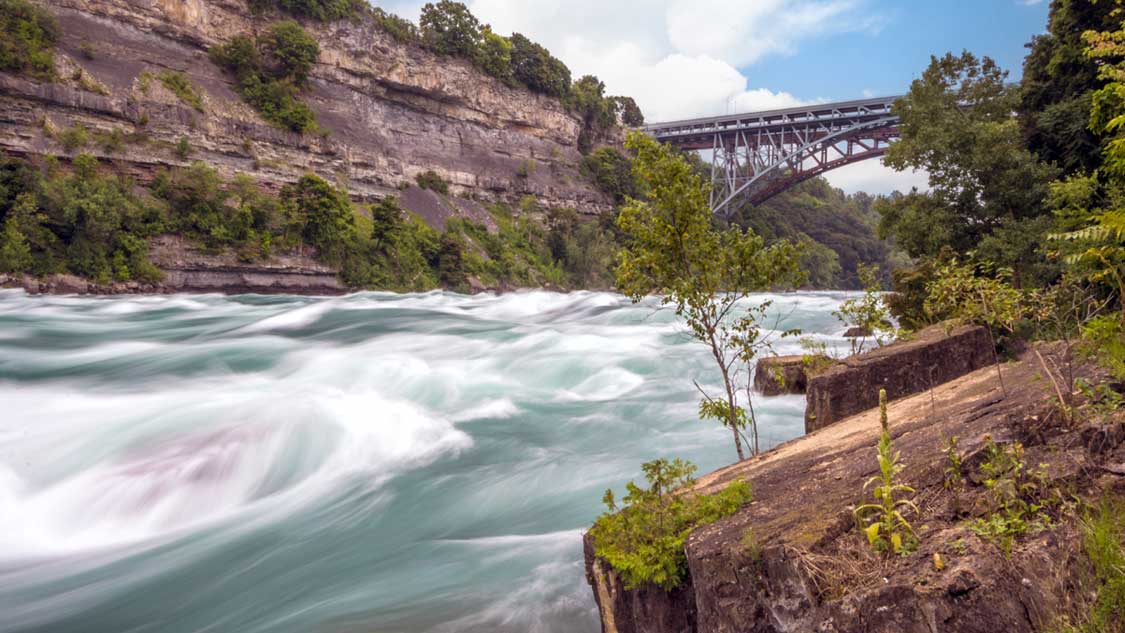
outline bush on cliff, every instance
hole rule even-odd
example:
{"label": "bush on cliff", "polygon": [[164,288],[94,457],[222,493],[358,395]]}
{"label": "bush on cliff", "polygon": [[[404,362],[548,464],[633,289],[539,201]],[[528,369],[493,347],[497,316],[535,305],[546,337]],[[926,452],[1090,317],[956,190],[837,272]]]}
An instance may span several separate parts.
{"label": "bush on cliff", "polygon": [[9,272],[44,274],[68,271],[100,282],[157,279],[161,273],[148,261],[146,237],[162,228],[159,207],[134,193],[133,183],[122,177],[103,174],[96,159],[84,154],[74,158],[72,171],[66,172],[52,160],[46,165],[45,174],[9,158],[0,165],[0,222],[3,227],[0,249],[3,267]]}
{"label": "bush on cliff", "polygon": [[250,0],[251,8],[256,11],[263,11],[275,7],[291,14],[311,18],[319,21],[326,22],[357,16],[365,8],[365,3],[360,0]]}
{"label": "bush on cliff", "polygon": [[54,18],[49,12],[25,0],[0,0],[0,71],[24,74],[37,79],[48,80],[55,78],[53,50],[60,36],[60,31]]}
{"label": "bush on cliff", "polygon": [[290,20],[274,24],[264,33],[255,38],[245,35],[237,35],[225,44],[213,47],[209,52],[211,61],[230,72],[237,78],[236,90],[244,100],[258,111],[264,119],[279,127],[300,133],[318,131],[314,112],[298,99],[307,82],[308,76],[319,55],[319,44],[297,23]]}
{"label": "bush on cliff", "polygon": [[730,515],[749,502],[752,496],[750,484],[741,480],[733,482],[720,492],[709,495],[693,494],[685,490],[693,485],[694,464],[677,459],[673,460],[659,459],[641,465],[650,486],[642,488],[631,482],[627,483],[623,507],[618,507],[612,490],[607,490],[603,498],[607,511],[595,523],[589,532],[596,554],[611,565],[628,590],[651,584],[667,590],[677,587],[685,580],[687,569],[684,541],[693,529]]}

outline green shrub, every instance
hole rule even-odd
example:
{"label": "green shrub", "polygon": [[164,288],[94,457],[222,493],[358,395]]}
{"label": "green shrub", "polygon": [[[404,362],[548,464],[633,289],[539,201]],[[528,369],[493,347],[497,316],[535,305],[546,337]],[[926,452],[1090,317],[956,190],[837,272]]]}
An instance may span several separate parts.
{"label": "green shrub", "polygon": [[181,136],[178,140],[173,149],[176,156],[182,160],[186,160],[190,156],[193,151],[189,139],[185,136]]}
{"label": "green shrub", "polygon": [[632,173],[632,161],[614,147],[606,146],[597,149],[583,158],[581,165],[582,170],[597,186],[603,192],[611,196],[616,204],[623,204],[628,197],[634,198],[639,197],[638,183]]}
{"label": "green shrub", "polygon": [[283,187],[280,194],[287,221],[287,231],[298,233],[304,242],[317,248],[321,257],[330,263],[339,263],[343,261],[349,244],[355,237],[355,219],[347,193],[337,189],[323,179],[313,174],[306,174],[296,183]]}
{"label": "green shrub", "polygon": [[251,0],[251,7],[258,12],[274,7],[291,14],[310,18],[323,22],[328,22],[358,16],[366,5],[360,0]]}
{"label": "green shrub", "polygon": [[1016,538],[1045,529],[1051,522],[1046,508],[1053,500],[1044,469],[1030,470],[1023,460],[1023,447],[1020,443],[1008,444],[997,444],[989,438],[985,448],[987,458],[981,467],[985,486],[990,495],[991,505],[989,513],[968,526],[977,535],[997,543],[1006,554],[1010,554]]}
{"label": "green shrub", "polygon": [[56,75],[53,50],[60,37],[61,32],[53,16],[47,11],[25,0],[0,0],[0,71],[22,74],[39,80],[52,80]]}
{"label": "green shrub", "polygon": [[210,58],[217,65],[231,72],[237,79],[236,90],[244,100],[258,111],[264,119],[280,127],[299,133],[313,132],[318,130],[314,114],[310,108],[299,100],[299,95],[319,54],[319,47],[315,40],[293,20],[276,23],[255,40],[245,35],[238,35],[225,44],[214,47],[209,51]]}
{"label": "green shrub", "polygon": [[175,71],[165,71],[158,74],[158,79],[166,88],[172,92],[182,101],[200,112],[204,111],[202,98],[189,79],[183,72]]}
{"label": "green shrub", "polygon": [[67,152],[73,152],[86,146],[89,140],[89,135],[87,129],[82,124],[75,124],[60,133],[58,139]]}
{"label": "green shrub", "polygon": [[432,170],[427,171],[417,174],[415,179],[419,187],[437,192],[444,195],[448,195],[449,191],[449,185],[442,177]]}
{"label": "green shrub", "polygon": [[685,540],[692,530],[732,514],[751,500],[751,484],[741,480],[733,482],[720,492],[709,495],[696,494],[686,491],[694,482],[695,465],[679,460],[658,459],[641,465],[650,486],[644,489],[631,482],[627,484],[623,508],[617,506],[612,490],[607,490],[603,498],[607,511],[594,524],[590,531],[596,554],[610,564],[620,576],[628,590],[651,584],[669,590],[681,585],[687,574],[687,561],[683,546]]}
{"label": "green shrub", "polygon": [[420,41],[420,37],[417,27],[410,21],[392,13],[387,12],[381,8],[375,7],[371,9],[373,18],[378,26],[388,33],[397,41],[401,43],[416,43]]}

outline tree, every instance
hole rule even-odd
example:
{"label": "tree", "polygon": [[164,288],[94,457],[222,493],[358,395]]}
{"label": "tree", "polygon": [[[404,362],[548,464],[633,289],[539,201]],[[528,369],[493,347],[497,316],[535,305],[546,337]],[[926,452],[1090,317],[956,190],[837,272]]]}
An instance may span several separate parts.
{"label": "tree", "polygon": [[471,59],[475,58],[482,43],[482,31],[480,23],[464,4],[450,0],[441,0],[436,3],[427,3],[422,9],[420,21],[421,33],[426,46],[438,53],[449,55],[455,55]]}
{"label": "tree", "polygon": [[571,89],[569,99],[574,110],[583,121],[583,128],[578,141],[579,150],[584,154],[588,153],[592,146],[593,141],[616,123],[616,119],[614,103],[606,98],[604,92],[605,84],[593,75],[585,75],[575,82]]}
{"label": "tree", "polygon": [[[934,58],[920,79],[914,81],[908,94],[896,103],[893,110],[901,119],[901,140],[889,147],[884,162],[896,170],[921,169],[928,171],[931,191],[885,200],[876,207],[881,216],[879,234],[892,238],[913,257],[934,257],[946,245],[963,254],[973,250],[1000,228],[1026,229],[1025,222],[1046,215],[1047,184],[1056,176],[1056,169],[1039,161],[1025,147],[1017,121],[1010,116],[1016,107],[1017,89],[1005,84],[1006,74],[988,57],[979,60],[969,52]],[[1035,284],[1046,280],[1036,277],[1044,257],[1041,236],[1020,236],[1021,249],[1017,252],[996,249],[989,256],[1003,256],[994,263],[1012,269],[1016,284]]]}
{"label": "tree", "polygon": [[305,242],[317,248],[321,255],[328,261],[340,261],[349,242],[355,235],[355,218],[347,194],[337,189],[315,174],[306,174],[296,183],[283,187],[280,196],[285,206],[291,227],[298,232]]}
{"label": "tree", "polygon": [[508,39],[493,32],[489,25],[485,25],[482,29],[482,41],[474,60],[479,68],[490,75],[508,84],[514,83],[511,62],[512,44]]}
{"label": "tree", "polygon": [[615,204],[623,204],[628,197],[636,197],[638,193],[637,184],[632,172],[632,161],[614,147],[604,146],[595,150],[583,158],[582,171],[588,175],[601,191],[613,197]]}
{"label": "tree", "polygon": [[560,98],[567,95],[571,86],[571,73],[564,63],[552,56],[548,50],[519,33],[513,33],[510,39],[512,45],[511,56],[511,64],[514,78],[533,91]]}
{"label": "tree", "polygon": [[616,112],[620,115],[621,121],[625,126],[632,127],[640,127],[644,125],[645,120],[642,112],[632,97],[621,96],[609,97],[613,101]]}
{"label": "tree", "polygon": [[0,272],[17,273],[29,271],[34,263],[27,238],[19,230],[16,219],[13,214],[4,221],[2,232],[0,232]]}
{"label": "tree", "polygon": [[[620,255],[617,277],[618,288],[636,303],[651,293],[659,295],[662,305],[671,305],[685,322],[695,338],[709,347],[723,381],[723,395],[713,398],[701,389],[700,417],[718,420],[731,430],[739,460],[746,458],[739,432],[748,426],[752,434],[751,452],[758,452],[756,424],[750,399],[749,364],[768,340],[761,337],[761,326],[769,301],[747,302],[748,294],[799,281],[797,249],[785,240],[766,246],[761,237],[733,226],[721,232],[713,228],[707,185],[677,152],[636,131],[627,136],[626,147],[636,154],[633,170],[645,193],[644,200],[633,199],[622,209],[617,222],[628,240]],[[744,388],[747,400],[745,409],[739,402],[739,392]]]}
{"label": "tree", "polygon": [[303,86],[307,81],[308,76],[319,55],[319,46],[316,40],[310,35],[295,21],[287,20],[271,25],[262,43],[262,48],[267,58],[274,62],[273,74],[279,78],[291,80],[296,86]]}
{"label": "tree", "polygon": [[393,234],[401,227],[403,220],[402,211],[397,196],[387,196],[371,207],[372,221],[372,239],[376,246],[385,251],[390,244]]}
{"label": "tree", "polygon": [[1101,162],[1100,138],[1089,126],[1093,93],[1104,85],[1104,80],[1098,75],[1098,63],[1087,55],[1083,34],[1087,30],[1107,31],[1117,27],[1120,19],[1114,16],[1116,4],[1108,1],[1094,2],[1087,0],[1055,0],[1051,4],[1046,33],[1035,36],[1029,44],[1020,83],[1018,115],[1028,148],[1044,161],[1055,163],[1067,174],[1093,171]]}

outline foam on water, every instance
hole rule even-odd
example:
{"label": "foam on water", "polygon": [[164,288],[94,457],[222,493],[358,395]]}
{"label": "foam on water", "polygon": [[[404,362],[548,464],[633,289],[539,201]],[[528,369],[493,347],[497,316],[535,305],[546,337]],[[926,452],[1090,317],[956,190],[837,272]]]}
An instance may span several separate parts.
{"label": "foam on water", "polygon": [[[29,297],[18,291],[0,291],[0,611],[0,631],[291,631],[326,630],[586,632],[598,630],[591,597],[581,575],[581,530],[597,516],[602,491],[638,477],[639,463],[660,455],[691,458],[706,472],[734,458],[726,430],[696,419],[697,395],[690,381],[715,384],[709,356],[655,300],[635,307],[616,294],[527,292],[469,297],[440,292],[418,294],[362,293],[342,298],[182,296],[154,297]],[[832,345],[845,345],[832,314],[844,294],[767,295],[781,328],[804,327]],[[765,445],[793,438],[802,430],[803,398],[788,396],[756,400]],[[798,351],[796,339],[786,337],[774,345],[781,354]]]}

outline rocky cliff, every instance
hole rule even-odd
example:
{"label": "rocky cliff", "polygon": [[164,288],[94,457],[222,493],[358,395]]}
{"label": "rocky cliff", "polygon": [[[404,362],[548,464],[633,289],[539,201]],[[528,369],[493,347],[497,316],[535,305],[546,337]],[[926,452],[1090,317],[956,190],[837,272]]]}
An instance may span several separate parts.
{"label": "rocky cliff", "polygon": [[[907,513],[919,539],[917,550],[901,556],[876,554],[859,531],[852,509],[872,498],[863,483],[877,472],[875,448],[881,429],[877,409],[848,417],[760,456],[710,474],[697,482],[696,492],[713,493],[738,478],[752,482],[755,500],[734,515],[694,530],[685,542],[689,580],[671,593],[652,587],[627,590],[613,569],[595,555],[590,539],[586,538],[586,570],[606,633],[793,633],[814,631],[844,633],[1023,632],[1057,630],[1061,618],[1080,610],[1089,596],[1074,511],[1065,507],[1079,497],[1091,502],[1125,495],[1125,419],[1089,421],[1067,419],[1052,402],[1053,390],[1035,353],[1030,354],[1004,367],[1007,395],[1001,392],[994,367],[984,367],[932,390],[890,403],[889,416],[894,445],[906,466],[900,481],[913,487],[917,512]],[[1052,516],[1006,545],[973,529],[977,519],[993,511],[994,493],[984,482],[991,447],[999,447],[1035,473],[1036,490]],[[945,451],[949,437],[958,437],[961,460],[956,471],[964,480],[947,485],[951,466]],[[1040,347],[1049,364],[1067,365],[1063,347]],[[1089,368],[1075,368],[1088,377]]]}
{"label": "rocky cliff", "polygon": [[[256,33],[284,15],[252,13],[244,0],[40,0],[57,18],[63,35],[55,58],[61,80],[44,84],[0,73],[0,149],[15,155],[67,155],[60,132],[79,124],[91,131],[91,143],[81,150],[109,160],[143,178],[161,167],[203,160],[228,177],[242,173],[275,188],[311,171],[346,187],[359,200],[377,198],[413,182],[416,174],[432,169],[451,183],[451,192],[466,197],[513,202],[530,195],[547,207],[571,207],[590,214],[610,208],[610,201],[578,175],[580,122],[555,99],[512,88],[484,74],[464,60],[436,55],[414,45],[398,42],[368,19],[303,24],[322,47],[305,98],[327,135],[297,135],[267,124],[232,91],[231,79],[207,58],[207,48],[240,33]],[[183,72],[203,97],[202,110],[185,103],[159,82],[145,79],[165,71]],[[191,154],[175,151],[181,138],[186,138]],[[124,143],[98,142],[117,133]]]}

